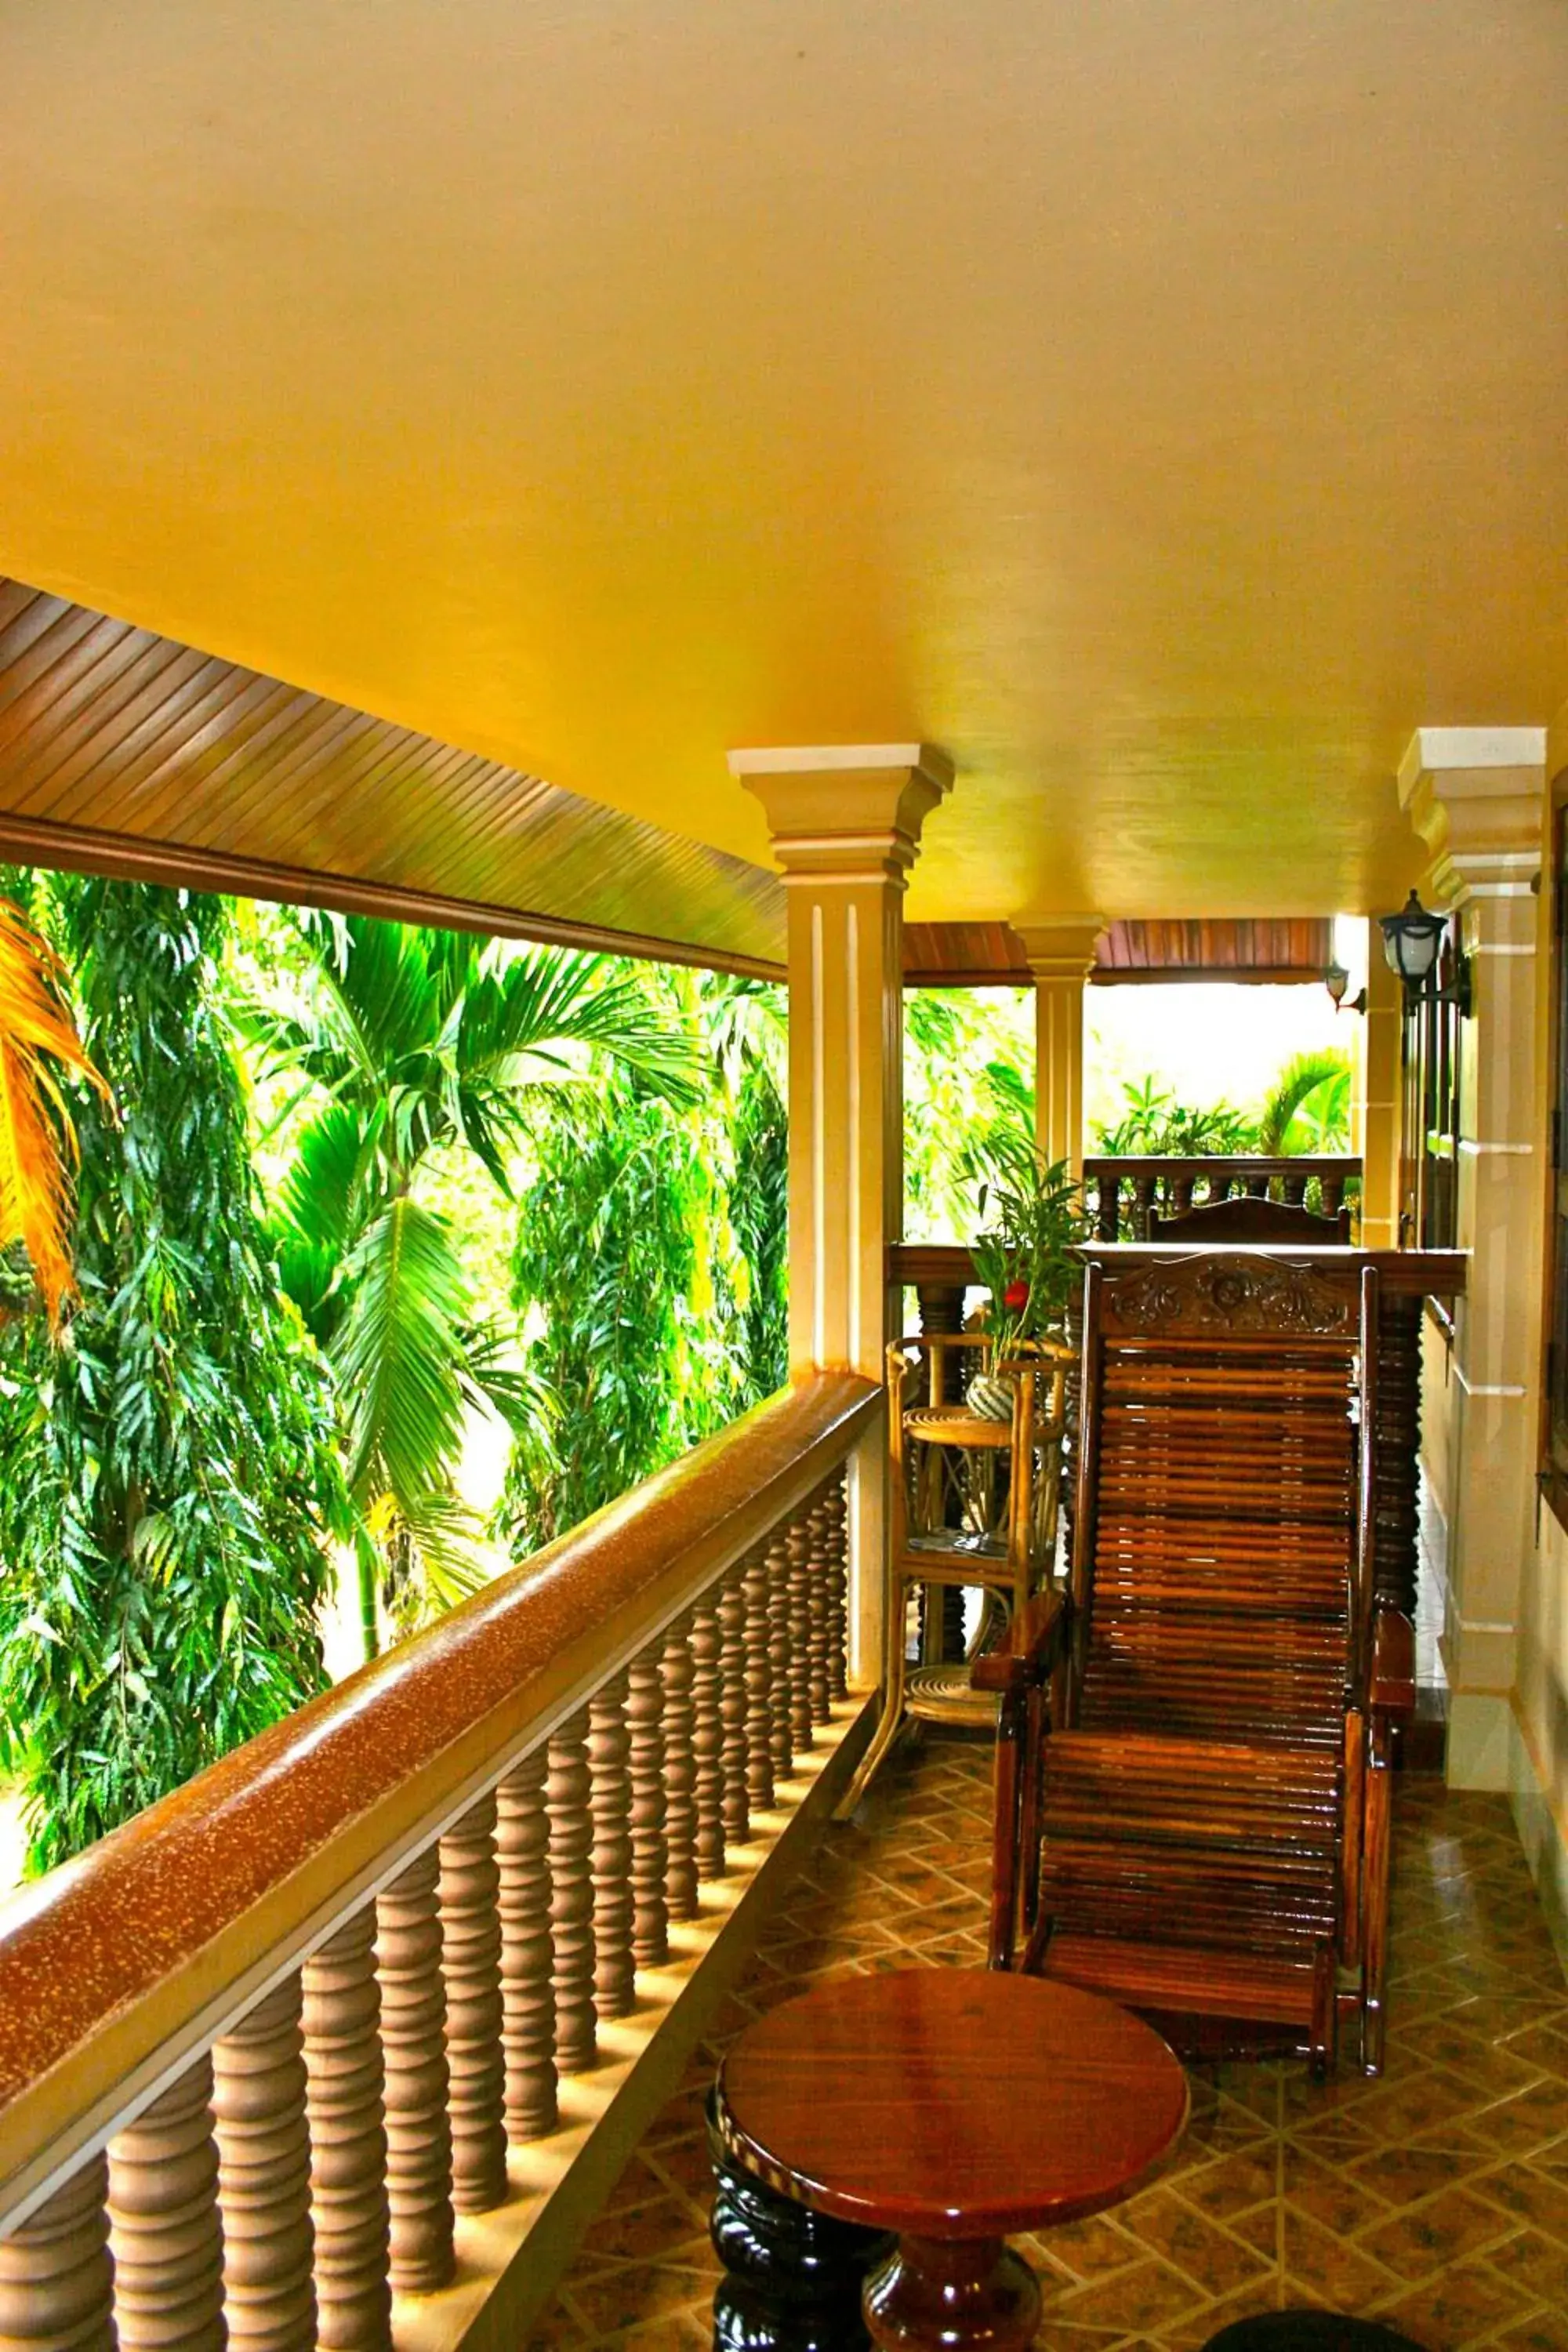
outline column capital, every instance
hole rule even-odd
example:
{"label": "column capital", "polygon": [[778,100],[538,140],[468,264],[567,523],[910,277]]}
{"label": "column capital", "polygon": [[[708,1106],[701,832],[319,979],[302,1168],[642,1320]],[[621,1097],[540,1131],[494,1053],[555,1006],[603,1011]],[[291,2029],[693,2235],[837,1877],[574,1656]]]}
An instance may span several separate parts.
{"label": "column capital", "polygon": [[819,878],[904,885],[916,858],[923,821],[952,788],[954,764],[938,746],[918,744],[794,746],[732,751],[727,757],[731,772],[763,805],[785,883]]}
{"label": "column capital", "polygon": [[1539,727],[1417,729],[1401,762],[1398,779],[1399,802],[1432,854],[1431,884],[1435,895],[1454,905],[1473,895],[1496,896],[1525,893],[1540,863],[1542,795],[1545,781],[1546,730]]}
{"label": "column capital", "polygon": [[1094,965],[1098,941],[1108,927],[1107,919],[1098,913],[1031,918],[1013,922],[1012,928],[1021,942],[1028,966],[1037,982],[1085,982]]}

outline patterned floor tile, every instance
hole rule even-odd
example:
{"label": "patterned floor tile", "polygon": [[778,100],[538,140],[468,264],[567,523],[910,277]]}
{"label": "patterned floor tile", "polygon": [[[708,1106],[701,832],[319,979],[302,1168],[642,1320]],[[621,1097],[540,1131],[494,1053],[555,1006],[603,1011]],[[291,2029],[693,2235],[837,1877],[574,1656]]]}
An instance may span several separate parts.
{"label": "patterned floor tile", "polygon": [[[1019,2242],[1042,2278],[1045,2313],[1035,2352],[1197,2352],[1229,2321],[1294,2305],[1381,2318],[1434,2352],[1568,2352],[1568,1992],[1542,1923],[1505,1801],[1409,1779],[1397,1793],[1394,1912],[1397,1965],[1385,2078],[1372,2084],[1348,2071],[1321,2084],[1295,2063],[1195,2067],[1186,2138],[1137,2200],[1110,2213]],[[519,2352],[679,2352],[708,2343],[717,2266],[704,2234],[711,2197],[701,2105],[718,2056],[734,2033],[774,2004],[818,1983],[892,1967],[980,1965],[984,1950],[990,1755],[979,1742],[935,1734],[894,1756],[855,1824],[835,1826],[771,1923],[754,1964],[626,2171],[555,2301]]]}
{"label": "patterned floor tile", "polygon": [[1376,2315],[1385,2325],[1411,2337],[1429,2352],[1459,2352],[1525,2316],[1532,2298],[1480,2262],[1447,2266],[1422,2286],[1379,2307]]}

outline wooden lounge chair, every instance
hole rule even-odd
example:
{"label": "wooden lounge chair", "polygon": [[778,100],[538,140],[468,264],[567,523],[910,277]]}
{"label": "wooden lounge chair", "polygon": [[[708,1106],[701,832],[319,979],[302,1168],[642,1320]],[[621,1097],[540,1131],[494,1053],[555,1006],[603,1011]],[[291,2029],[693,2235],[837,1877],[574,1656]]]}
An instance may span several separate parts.
{"label": "wooden lounge chair", "polygon": [[991,1956],[995,1966],[1040,1969],[1172,2019],[1230,2020],[1234,2046],[1247,2046],[1247,2028],[1298,2033],[1320,2069],[1333,2059],[1341,2009],[1360,2017],[1367,2071],[1382,2067],[1392,1726],[1414,1702],[1412,1626],[1400,1612],[1374,1606],[1372,1585],[1376,1268],[1358,1256],[1329,1273],[1253,1254],[1209,1252],[1087,1273],[1079,1463],[1070,1587],[1037,1596],[1014,1626],[1006,1652],[975,1663],[974,1682],[1002,1696]]}

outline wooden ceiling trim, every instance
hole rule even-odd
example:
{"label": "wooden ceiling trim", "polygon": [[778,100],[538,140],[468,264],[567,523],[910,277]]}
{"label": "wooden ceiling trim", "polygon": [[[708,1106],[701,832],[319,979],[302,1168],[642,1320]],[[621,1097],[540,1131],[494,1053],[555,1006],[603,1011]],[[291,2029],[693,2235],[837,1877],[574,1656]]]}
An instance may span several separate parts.
{"label": "wooden ceiling trim", "polygon": [[526,938],[561,940],[772,977],[782,972],[784,898],[773,874],[497,763],[3,578],[0,582],[0,826],[8,854],[44,862],[447,922]]}
{"label": "wooden ceiling trim", "polygon": [[0,809],[0,859],[14,863],[331,909],[521,940],[649,959],[782,982],[785,968],[774,960],[731,955],[721,960],[711,950],[658,937],[418,889],[201,848],[29,819]]}
{"label": "wooden ceiling trim", "polygon": [[[1316,983],[1332,957],[1332,918],[1241,919],[1112,921],[1100,941],[1090,981],[1095,985],[1152,984],[1226,981],[1247,984]],[[999,923],[906,924],[903,974],[909,985],[984,986],[1033,984],[1022,940],[1009,924]]]}

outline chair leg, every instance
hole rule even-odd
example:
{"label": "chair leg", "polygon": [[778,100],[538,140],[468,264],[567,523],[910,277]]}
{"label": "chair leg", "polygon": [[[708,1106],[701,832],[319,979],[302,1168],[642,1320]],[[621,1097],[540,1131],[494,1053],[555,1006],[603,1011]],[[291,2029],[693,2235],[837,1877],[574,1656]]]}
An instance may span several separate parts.
{"label": "chair leg", "polygon": [[1313,1979],[1313,2012],[1310,2029],[1310,2063],[1312,2077],[1321,2081],[1333,2068],[1336,2057],[1337,2028],[1336,1957],[1331,1942],[1320,1945],[1315,1954]]}
{"label": "chair leg", "polygon": [[1366,1800],[1365,1790],[1366,1727],[1364,1716],[1352,1709],[1345,1717],[1344,1775],[1342,1810],[1343,1836],[1342,1851],[1341,1959],[1348,1969],[1360,1964],[1363,1907],[1363,1831]]}
{"label": "chair leg", "polygon": [[1365,1842],[1363,1862],[1363,2064],[1367,2075],[1381,2075],[1384,2064],[1385,2029],[1385,1984],[1388,1923],[1388,1894],[1392,1816],[1392,1782],[1389,1730],[1385,1717],[1373,1714],[1367,1779]]}
{"label": "chair leg", "polygon": [[840,1821],[849,1818],[895,1741],[903,1721],[906,1667],[907,1617],[909,1585],[903,1578],[895,1576],[889,1579],[882,1711],[870,1742],[845,1797],[836,1810],[834,1818]]}

